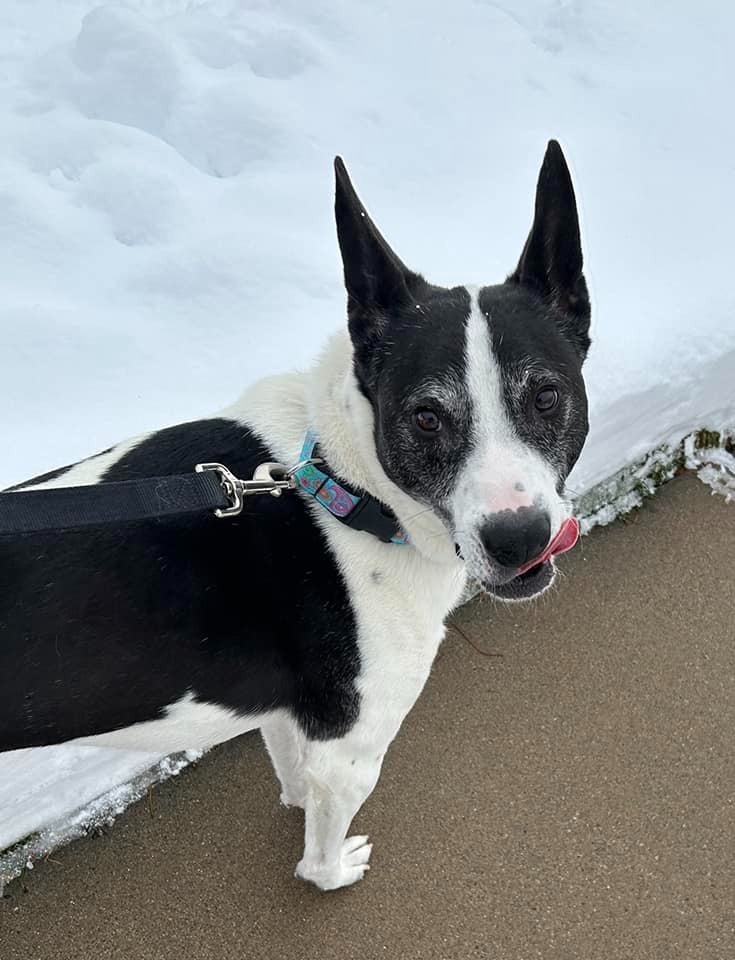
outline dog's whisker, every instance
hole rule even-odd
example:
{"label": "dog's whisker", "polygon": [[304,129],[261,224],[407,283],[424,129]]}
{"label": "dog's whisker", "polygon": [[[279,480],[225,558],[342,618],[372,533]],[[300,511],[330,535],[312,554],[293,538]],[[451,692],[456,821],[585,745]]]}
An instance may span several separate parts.
{"label": "dog's whisker", "polygon": [[428,513],[433,513],[434,511],[432,507],[426,507],[409,517],[404,520],[405,524],[411,523],[420,518]]}

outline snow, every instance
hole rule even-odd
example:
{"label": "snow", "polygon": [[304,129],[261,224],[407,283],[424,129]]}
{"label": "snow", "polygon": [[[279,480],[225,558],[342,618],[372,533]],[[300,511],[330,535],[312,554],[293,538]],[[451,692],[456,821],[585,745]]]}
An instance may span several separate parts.
{"label": "snow", "polygon": [[[4,412],[0,487],[101,450],[119,439],[221,409],[258,375],[308,363],[327,335],[343,323],[344,301],[331,210],[332,156],[341,152],[370,211],[401,256],[436,283],[497,282],[514,266],[530,223],[536,175],[548,137],[560,138],[575,174],[594,312],[594,345],[587,368],[593,432],[569,484],[580,494],[663,443],[677,443],[695,428],[721,429],[735,424],[735,296],[732,291],[730,226],[735,212],[735,126],[728,99],[734,78],[735,19],[726,0],[674,0],[665,9],[605,0],[418,0],[329,3],[324,0],[132,0],[126,5],[80,0],[5,0],[0,9],[0,59],[3,150],[0,159],[0,246],[4,270],[0,315],[0,403]],[[52,748],[0,757],[0,849],[150,766],[151,756],[85,749]]]}
{"label": "snow", "polygon": [[75,748],[66,747],[16,751],[0,756],[0,812],[0,851],[44,825],[50,823],[63,811],[73,811],[88,799],[106,792],[151,767],[160,757],[142,753],[134,758],[130,753],[99,748]]}
{"label": "snow", "polygon": [[[56,848],[95,829],[107,827],[132,803],[144,796],[151,786],[163,780],[176,776],[187,766],[202,757],[198,751],[188,751],[158,760],[153,757],[139,772],[128,754],[120,753],[119,768],[114,764],[106,751],[98,751],[98,764],[93,759],[85,766],[80,785],[79,778],[72,779],[64,766],[56,770],[52,768],[47,783],[36,782],[28,793],[20,792],[26,804],[41,804],[31,818],[36,832],[29,835],[27,828],[21,835],[23,842],[15,842],[0,855],[0,897],[5,883],[20,874],[24,868],[32,869],[35,860],[47,855]],[[56,789],[59,780],[63,790],[73,783],[77,789],[92,790],[94,799],[81,805],[71,792],[63,793],[51,804],[43,804],[42,793],[43,787]],[[19,810],[17,819],[11,821],[16,831],[22,829],[23,817],[29,813]],[[18,806],[18,800],[0,801],[0,809],[9,808],[11,815],[13,805]],[[0,839],[0,852],[4,845]],[[73,753],[67,749],[67,757]]]}
{"label": "snow", "polygon": [[735,452],[719,447],[708,449],[697,449],[690,436],[685,443],[686,466],[691,470],[695,471],[701,480],[711,488],[712,492],[722,495],[729,502],[735,502]]}

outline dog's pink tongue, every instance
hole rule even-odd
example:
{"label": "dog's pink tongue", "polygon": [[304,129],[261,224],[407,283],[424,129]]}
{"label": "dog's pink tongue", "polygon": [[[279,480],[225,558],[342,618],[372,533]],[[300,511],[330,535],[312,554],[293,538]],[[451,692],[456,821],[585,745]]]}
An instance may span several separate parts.
{"label": "dog's pink tongue", "polygon": [[565,553],[574,547],[579,537],[579,522],[574,518],[568,518],[562,525],[558,533],[540,555],[519,568],[519,575],[555,556]]}

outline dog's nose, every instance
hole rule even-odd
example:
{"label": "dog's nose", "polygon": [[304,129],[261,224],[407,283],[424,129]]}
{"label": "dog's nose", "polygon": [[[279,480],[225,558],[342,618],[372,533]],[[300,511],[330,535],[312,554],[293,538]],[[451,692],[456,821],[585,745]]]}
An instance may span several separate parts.
{"label": "dog's nose", "polygon": [[536,508],[524,508],[512,511],[507,510],[489,517],[480,529],[480,539],[488,555],[500,566],[514,568],[522,566],[541,554],[549,542],[551,534],[550,520],[548,515]]}

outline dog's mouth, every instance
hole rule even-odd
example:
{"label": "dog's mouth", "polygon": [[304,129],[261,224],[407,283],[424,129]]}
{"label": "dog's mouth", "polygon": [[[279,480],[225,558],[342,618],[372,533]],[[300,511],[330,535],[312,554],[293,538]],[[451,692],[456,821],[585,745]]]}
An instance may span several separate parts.
{"label": "dog's mouth", "polygon": [[485,592],[501,600],[522,600],[531,599],[543,592],[551,585],[555,576],[555,568],[552,560],[547,560],[536,564],[502,584],[485,582],[481,585]]}
{"label": "dog's mouth", "polygon": [[554,580],[555,574],[554,558],[572,549],[579,539],[579,522],[574,518],[568,518],[562,525],[559,531],[539,556],[519,568],[515,576],[503,583],[482,583],[483,590],[501,600],[521,600],[530,599],[546,590]]}

